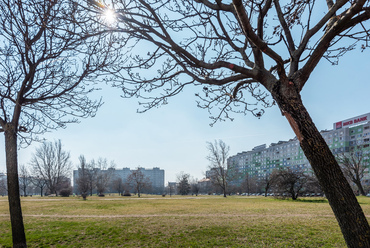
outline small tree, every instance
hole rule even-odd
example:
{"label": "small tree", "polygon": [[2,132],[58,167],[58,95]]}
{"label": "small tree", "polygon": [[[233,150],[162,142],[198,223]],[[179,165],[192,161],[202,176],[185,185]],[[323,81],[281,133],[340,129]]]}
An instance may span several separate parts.
{"label": "small tree", "polygon": [[181,172],[177,175],[177,179],[178,187],[177,185],[178,191],[178,193],[182,195],[188,195],[191,189],[190,183],[189,182],[190,174],[187,174],[183,172]]}
{"label": "small tree", "polygon": [[60,140],[53,142],[45,142],[38,148],[36,150],[31,159],[31,164],[34,170],[33,174],[38,174],[45,180],[47,188],[49,189],[50,193],[58,195],[61,184],[65,178],[69,178],[71,169],[72,168],[70,160],[70,153],[63,150],[61,141]]}
{"label": "small tree", "polygon": [[96,164],[97,168],[96,179],[96,187],[98,195],[103,195],[106,190],[107,190],[108,186],[109,183],[115,172],[115,165],[113,161],[111,163],[109,169],[107,159],[99,158]]}
{"label": "small tree", "polygon": [[46,179],[39,175],[35,175],[33,174],[32,178],[31,176],[31,181],[32,183],[35,187],[40,189],[40,194],[42,198],[43,196],[44,190],[47,186],[47,182]]}
{"label": "small tree", "polygon": [[273,180],[274,178],[270,175],[272,174],[266,173],[265,177],[261,179],[258,180],[258,184],[263,188],[265,197],[267,197],[268,192],[271,188],[273,184]]}
{"label": "small tree", "polygon": [[133,188],[138,195],[138,197],[141,197],[141,193],[145,190],[149,189],[151,187],[151,183],[149,178],[144,175],[141,168],[137,168],[137,169],[130,172],[132,173],[128,176],[127,181],[129,185]]}
{"label": "small tree", "polygon": [[259,191],[258,187],[258,183],[257,178],[253,176],[248,173],[246,173],[244,177],[244,179],[241,184],[241,187],[242,191],[248,194],[252,193],[253,192],[255,193]]}
{"label": "small tree", "polygon": [[308,180],[309,176],[303,173],[303,171],[299,171],[297,170],[295,171],[289,168],[285,169],[274,170],[271,176],[273,182],[273,186],[275,189],[275,191],[280,193],[280,196],[289,196],[294,200],[298,199],[299,194],[303,191],[306,184]]}
{"label": "small tree", "polygon": [[27,190],[31,183],[31,179],[30,174],[27,168],[23,165],[21,165],[19,171],[19,182],[20,188],[23,192],[23,195],[26,196],[27,196]]}
{"label": "small tree", "polygon": [[227,160],[229,153],[230,147],[225,144],[222,140],[217,141],[213,141],[215,143],[207,142],[207,147],[209,154],[207,157],[210,163],[209,167],[210,173],[209,175],[212,183],[217,187],[219,187],[222,191],[225,198],[227,193],[228,188],[228,184],[236,177],[237,173],[236,167],[232,168],[231,169],[230,164],[228,168]]}
{"label": "small tree", "polygon": [[112,181],[113,189],[115,190],[120,194],[118,195],[123,195],[124,190],[125,192],[124,183],[121,177],[119,177]]}
{"label": "small tree", "polygon": [[198,179],[194,178],[196,179],[192,178],[190,186],[191,186],[191,193],[196,195],[197,197],[200,191],[200,187],[198,183]]}
{"label": "small tree", "polygon": [[363,186],[362,181],[365,175],[368,174],[368,167],[364,164],[368,161],[365,161],[362,151],[352,151],[352,152],[337,154],[336,157],[338,162],[341,167],[343,172],[349,181],[354,183],[357,187],[358,190],[361,195],[365,196],[366,194]]}
{"label": "small tree", "polygon": [[94,191],[96,187],[98,172],[98,170],[100,169],[96,168],[96,164],[94,159],[90,163],[86,163],[85,166],[85,174],[87,182],[88,188],[89,195],[92,196]]}
{"label": "small tree", "polygon": [[175,193],[176,189],[176,188],[173,183],[168,182],[167,189],[167,194],[171,195],[170,196],[170,197]]}
{"label": "small tree", "polygon": [[0,174],[0,195],[4,196],[5,195],[7,194],[7,189],[6,176],[4,174]]}
{"label": "small tree", "polygon": [[79,158],[80,164],[78,168],[78,177],[76,181],[77,186],[80,193],[83,198],[83,200],[86,200],[88,194],[89,188],[89,181],[87,165],[85,157],[82,155],[80,155]]}

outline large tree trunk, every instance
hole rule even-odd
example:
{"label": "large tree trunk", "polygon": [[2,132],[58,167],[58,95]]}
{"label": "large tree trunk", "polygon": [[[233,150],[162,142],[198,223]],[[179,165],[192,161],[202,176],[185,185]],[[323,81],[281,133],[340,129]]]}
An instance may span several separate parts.
{"label": "large tree trunk", "polygon": [[5,128],[5,142],[6,162],[7,172],[8,194],[9,207],[11,222],[13,243],[13,247],[27,247],[22,214],[20,198],[19,185],[17,162],[17,135],[14,127]]}
{"label": "large tree trunk", "polygon": [[340,168],[334,156],[314,124],[303,104],[299,93],[290,85],[284,89],[281,85],[273,93],[274,98],[277,102],[280,108],[292,127],[300,143],[301,147],[318,179],[338,222],[345,240],[348,247],[358,248],[359,247],[370,247],[370,228],[366,218],[350,186]]}

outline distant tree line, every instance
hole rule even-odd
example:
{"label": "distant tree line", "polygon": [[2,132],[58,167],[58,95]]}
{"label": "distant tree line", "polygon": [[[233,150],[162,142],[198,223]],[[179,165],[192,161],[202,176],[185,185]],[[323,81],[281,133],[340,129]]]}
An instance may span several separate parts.
{"label": "distant tree line", "polygon": [[103,197],[105,193],[118,193],[121,195],[130,195],[130,192],[137,194],[139,198],[142,193],[153,193],[153,190],[159,190],[162,195],[163,189],[154,189],[149,178],[144,175],[141,168],[137,168],[136,170],[132,170],[125,179],[116,174],[114,162],[111,162],[109,167],[106,159],[99,158],[96,162],[93,160],[88,163],[83,155],[79,156],[80,164],[77,171],[78,173],[76,183],[76,189],[85,200],[88,195],[95,193]]}

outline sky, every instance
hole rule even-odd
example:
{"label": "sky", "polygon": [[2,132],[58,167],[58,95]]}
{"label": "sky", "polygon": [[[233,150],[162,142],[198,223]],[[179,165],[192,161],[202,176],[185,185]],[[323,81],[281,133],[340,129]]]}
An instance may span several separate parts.
{"label": "sky", "polygon": [[[267,109],[262,118],[258,119],[250,115],[234,115],[234,121],[218,122],[211,128],[208,111],[197,108],[193,88],[189,88],[180,94],[170,99],[168,104],[141,114],[137,114],[138,104],[138,99],[124,99],[120,97],[120,89],[106,87],[97,94],[102,96],[105,103],[94,118],[83,119],[77,124],[69,124],[66,129],[61,129],[44,134],[44,138],[48,141],[61,140],[64,150],[69,151],[74,170],[78,165],[78,157],[83,154],[88,161],[94,159],[105,158],[109,161],[114,161],[117,169],[128,167],[133,169],[139,166],[146,168],[158,167],[165,170],[165,182],[176,181],[177,175],[181,172],[189,173],[194,179],[200,179],[204,177],[208,166],[206,143],[221,139],[229,146],[231,156],[243,151],[247,151],[258,145],[275,143],[281,140],[288,140],[295,137],[287,121],[276,106]],[[302,92],[302,99],[312,118],[319,130],[331,129],[334,122],[346,119],[370,112],[369,95],[370,91],[369,76],[370,66],[368,49],[363,52],[356,50],[344,56],[337,66],[333,66],[323,59],[310,78]],[[19,150],[18,156],[19,164],[28,165],[33,154],[40,143],[33,142],[29,147]],[[4,136],[0,135],[0,172],[5,172],[5,157]]]}

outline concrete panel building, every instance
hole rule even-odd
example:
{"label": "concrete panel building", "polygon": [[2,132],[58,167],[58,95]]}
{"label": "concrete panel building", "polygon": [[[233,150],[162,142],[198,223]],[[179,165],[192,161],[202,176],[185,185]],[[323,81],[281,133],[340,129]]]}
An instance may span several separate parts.
{"label": "concrete panel building", "polygon": [[[288,167],[294,170],[303,170],[309,173],[312,172],[311,166],[308,161],[303,152],[296,137],[287,141],[280,141],[269,145],[263,144],[255,147],[250,151],[244,151],[228,158],[228,167],[237,169],[242,179],[246,174],[260,178],[264,178],[267,174],[271,174],[274,169]],[[321,135],[325,140],[333,154],[353,152],[360,152],[363,156],[363,161],[365,166],[369,166],[370,140],[370,113],[333,123],[333,129],[321,131]]]}

